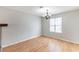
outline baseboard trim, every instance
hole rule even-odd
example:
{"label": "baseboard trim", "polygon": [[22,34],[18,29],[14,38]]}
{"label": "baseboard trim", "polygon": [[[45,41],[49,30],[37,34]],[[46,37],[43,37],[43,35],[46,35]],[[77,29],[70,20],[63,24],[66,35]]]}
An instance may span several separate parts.
{"label": "baseboard trim", "polygon": [[75,42],[68,40],[62,38],[58,38],[53,36],[52,37],[47,35],[41,35],[43,36],[54,39],[59,40],[60,40],[72,43],[77,44],[79,44],[78,42]]}
{"label": "baseboard trim", "polygon": [[40,35],[37,35],[30,37],[26,39],[20,40],[22,41],[15,42],[2,46],[2,48],[9,47],[7,46],[15,45],[24,41],[25,41],[36,38],[42,36]]}

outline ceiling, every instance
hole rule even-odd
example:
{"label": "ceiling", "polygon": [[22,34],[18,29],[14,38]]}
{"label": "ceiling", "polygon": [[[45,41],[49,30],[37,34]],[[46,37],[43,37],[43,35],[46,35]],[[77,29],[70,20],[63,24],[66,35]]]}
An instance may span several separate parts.
{"label": "ceiling", "polygon": [[[40,10],[40,6],[6,6],[6,8],[7,8],[19,11],[30,14],[39,15],[41,15],[42,12]],[[56,14],[66,12],[68,11],[75,10],[79,9],[79,7],[77,6],[45,6],[45,8],[49,8],[51,13],[52,14]]]}

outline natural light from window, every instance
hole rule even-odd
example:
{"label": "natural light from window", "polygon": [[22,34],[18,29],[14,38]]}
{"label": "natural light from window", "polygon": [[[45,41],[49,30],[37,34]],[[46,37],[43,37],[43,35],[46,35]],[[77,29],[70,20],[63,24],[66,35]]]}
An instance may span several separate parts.
{"label": "natural light from window", "polygon": [[51,18],[50,21],[50,32],[62,33],[62,17],[58,17],[54,18]]}

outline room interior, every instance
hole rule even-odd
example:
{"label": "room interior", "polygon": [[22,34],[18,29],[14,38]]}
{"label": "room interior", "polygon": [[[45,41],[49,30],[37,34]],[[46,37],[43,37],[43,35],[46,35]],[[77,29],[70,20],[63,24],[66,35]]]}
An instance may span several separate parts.
{"label": "room interior", "polygon": [[4,7],[0,7],[0,36],[1,39],[0,40],[1,49],[0,50],[3,52],[78,52],[79,50],[79,25],[78,27],[79,23],[79,7],[77,6],[2,6]]}

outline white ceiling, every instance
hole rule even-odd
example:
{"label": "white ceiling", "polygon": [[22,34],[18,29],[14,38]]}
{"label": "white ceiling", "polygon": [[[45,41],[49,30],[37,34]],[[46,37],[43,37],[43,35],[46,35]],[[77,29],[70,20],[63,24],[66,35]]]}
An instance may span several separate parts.
{"label": "white ceiling", "polygon": [[[40,8],[40,6],[6,6],[6,8],[12,9],[26,13],[31,14],[37,15],[41,15]],[[75,10],[79,9],[79,7],[77,6],[47,6],[47,8],[49,8],[51,13],[54,14],[56,14],[69,11],[74,10]]]}

